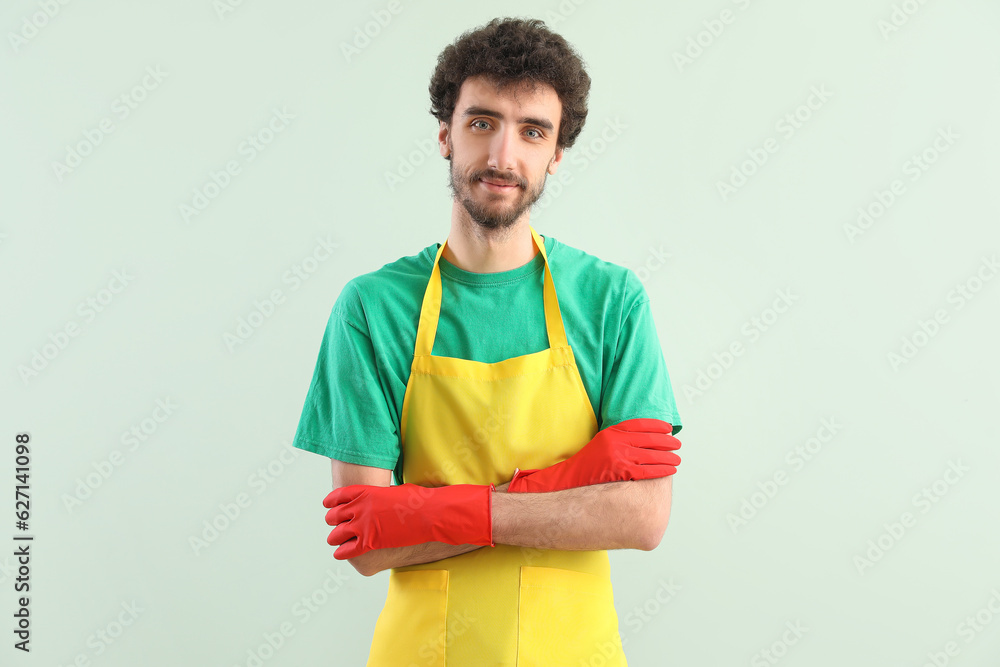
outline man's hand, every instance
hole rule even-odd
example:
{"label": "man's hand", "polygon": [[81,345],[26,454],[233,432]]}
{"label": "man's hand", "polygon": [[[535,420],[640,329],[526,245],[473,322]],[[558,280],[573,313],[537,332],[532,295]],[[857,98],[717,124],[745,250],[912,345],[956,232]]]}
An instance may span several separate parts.
{"label": "man's hand", "polygon": [[591,441],[569,459],[540,470],[518,470],[509,484],[508,491],[512,493],[527,492],[546,492],[609,482],[658,478],[674,474],[681,458],[673,451],[680,447],[680,441],[671,435],[673,425],[657,419],[630,419],[599,431]]}
{"label": "man's hand", "polygon": [[469,544],[494,546],[492,535],[491,496],[495,486],[463,484],[431,488],[409,483],[390,487],[357,484],[338,488],[325,497],[323,505],[328,508],[326,523],[335,527],[326,540],[331,546],[340,545],[333,556],[340,560],[350,559],[373,549],[409,546],[433,541],[456,545]]}

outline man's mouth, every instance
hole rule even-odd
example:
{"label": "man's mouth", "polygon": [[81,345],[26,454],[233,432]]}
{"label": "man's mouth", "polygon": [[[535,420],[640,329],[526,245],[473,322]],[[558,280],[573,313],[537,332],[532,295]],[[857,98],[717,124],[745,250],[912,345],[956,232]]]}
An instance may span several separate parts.
{"label": "man's mouth", "polygon": [[489,189],[497,191],[508,191],[519,186],[517,183],[506,182],[493,179],[481,178],[480,181]]}

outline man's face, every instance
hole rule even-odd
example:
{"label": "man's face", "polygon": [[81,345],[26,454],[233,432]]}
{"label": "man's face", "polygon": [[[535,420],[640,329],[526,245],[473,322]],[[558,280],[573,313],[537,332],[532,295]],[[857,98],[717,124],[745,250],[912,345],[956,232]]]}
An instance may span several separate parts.
{"label": "man's face", "polygon": [[533,92],[523,86],[498,93],[492,82],[482,77],[470,77],[463,82],[450,124],[441,123],[439,134],[442,155],[451,155],[450,186],[455,200],[462,204],[472,220],[486,229],[510,228],[541,196],[547,174],[555,174],[563,152],[556,144],[561,114],[561,103],[554,89],[549,84],[539,84]]}

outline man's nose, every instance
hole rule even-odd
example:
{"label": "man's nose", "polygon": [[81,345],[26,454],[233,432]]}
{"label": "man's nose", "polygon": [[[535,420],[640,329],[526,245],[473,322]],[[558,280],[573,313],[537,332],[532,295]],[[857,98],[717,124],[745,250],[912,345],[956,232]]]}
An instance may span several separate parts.
{"label": "man's nose", "polygon": [[489,151],[489,166],[498,170],[512,170],[516,167],[514,156],[515,144],[516,138],[512,129],[505,128],[496,133],[490,142]]}

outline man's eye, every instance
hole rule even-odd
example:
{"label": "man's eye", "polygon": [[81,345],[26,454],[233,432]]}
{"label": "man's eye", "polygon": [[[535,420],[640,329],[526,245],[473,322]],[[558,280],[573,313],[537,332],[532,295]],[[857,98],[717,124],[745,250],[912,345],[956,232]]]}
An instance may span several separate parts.
{"label": "man's eye", "polygon": [[484,125],[488,127],[489,125],[488,121],[482,120],[478,120],[473,122],[473,126],[480,124]]}
{"label": "man's eye", "polygon": [[541,133],[539,130],[535,129],[529,129],[528,132],[534,132],[536,137],[537,138],[541,138]]}

